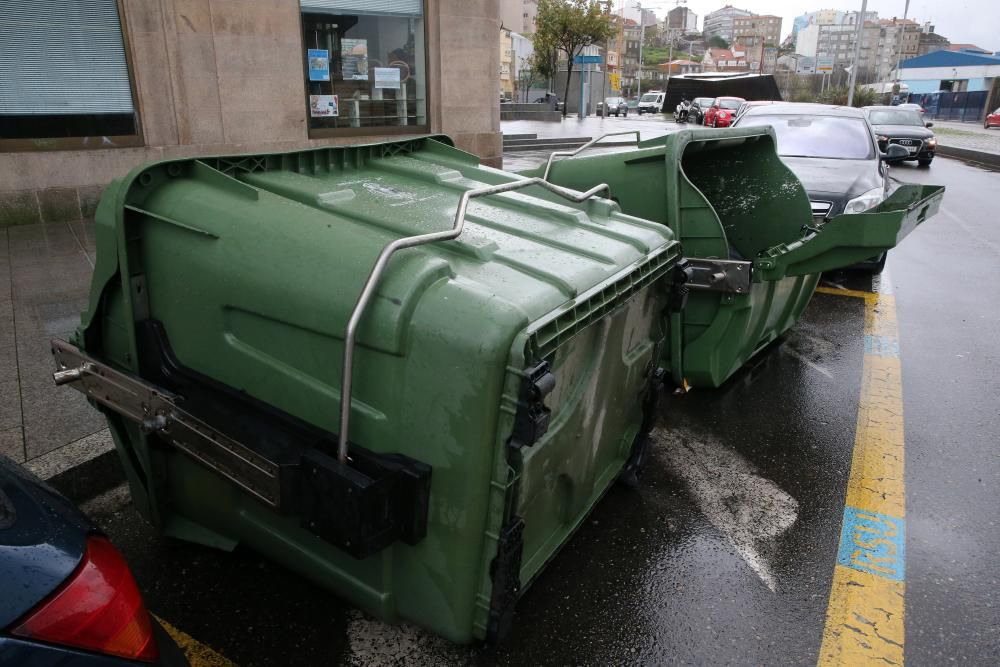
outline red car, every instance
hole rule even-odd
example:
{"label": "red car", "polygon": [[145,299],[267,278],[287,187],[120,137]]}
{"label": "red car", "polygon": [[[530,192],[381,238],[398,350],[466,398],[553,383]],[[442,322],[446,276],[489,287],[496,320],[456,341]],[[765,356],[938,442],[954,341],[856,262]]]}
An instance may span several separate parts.
{"label": "red car", "polygon": [[984,123],[984,128],[988,129],[991,127],[1000,127],[1000,108],[997,108],[993,113],[986,116]]}
{"label": "red car", "polygon": [[737,97],[720,97],[715,100],[713,104],[704,114],[704,125],[712,127],[729,127],[735,119],[738,111],[745,102],[745,99]]}

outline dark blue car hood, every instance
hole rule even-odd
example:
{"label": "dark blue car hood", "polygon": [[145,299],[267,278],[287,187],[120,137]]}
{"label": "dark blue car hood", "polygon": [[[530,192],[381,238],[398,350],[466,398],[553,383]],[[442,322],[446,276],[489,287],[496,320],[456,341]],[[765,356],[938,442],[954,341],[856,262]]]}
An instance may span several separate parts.
{"label": "dark blue car hood", "polygon": [[66,499],[5,457],[0,454],[0,631],[10,626],[60,585],[75,569],[83,556],[87,534],[94,529],[88,519]]}

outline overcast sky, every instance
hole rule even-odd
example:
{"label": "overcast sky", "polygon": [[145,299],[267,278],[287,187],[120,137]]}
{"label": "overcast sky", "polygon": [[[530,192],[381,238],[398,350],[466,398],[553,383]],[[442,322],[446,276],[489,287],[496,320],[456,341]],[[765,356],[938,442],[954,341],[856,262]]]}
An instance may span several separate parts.
{"label": "overcast sky", "polygon": [[[991,51],[1000,50],[1000,4],[995,0],[911,0],[908,17],[920,22],[929,21],[935,26],[935,31],[955,43],[972,43]],[[698,26],[701,30],[704,15],[728,4],[760,14],[774,14],[782,17],[782,38],[791,33],[793,18],[809,11],[825,9],[860,10],[861,0],[848,5],[844,0],[737,0],[730,2],[723,0],[689,0],[685,5],[698,15]],[[880,18],[903,17],[905,0],[869,0],[867,11],[877,11]],[[654,10],[661,20],[676,4],[674,0],[640,0],[642,7]],[[635,0],[626,0],[631,7]],[[624,0],[617,1],[619,8]]]}

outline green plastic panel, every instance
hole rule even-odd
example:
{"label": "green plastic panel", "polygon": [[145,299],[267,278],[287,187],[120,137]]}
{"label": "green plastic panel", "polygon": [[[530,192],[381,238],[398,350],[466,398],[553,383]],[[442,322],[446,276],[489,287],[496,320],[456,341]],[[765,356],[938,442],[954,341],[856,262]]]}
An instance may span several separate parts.
{"label": "green plastic panel", "polygon": [[685,311],[670,318],[671,344],[665,347],[665,361],[676,384],[718,387],[753,356],[794,324],[810,301],[821,272],[847,266],[878,255],[891,248],[938,209],[943,189],[936,186],[904,186],[873,212],[840,216],[815,229],[807,192],[776,153],[773,130],[765,127],[704,130],[684,130],[641,143],[636,150],[568,158],[553,163],[549,181],[582,191],[602,181],[609,184],[612,198],[628,213],[667,225],[682,243],[685,257],[753,261],[753,282],[748,295],[692,290]]}
{"label": "green plastic panel", "polygon": [[[521,582],[526,585],[537,576],[619,474],[642,422],[641,399],[664,343],[665,290],[658,285],[679,259],[679,245],[664,226],[623,214],[611,200],[597,198],[575,205],[538,187],[472,200],[463,234],[455,240],[403,250],[391,260],[361,326],[355,364],[351,440],[377,453],[403,453],[433,466],[428,535],[414,547],[399,543],[359,561],[299,528],[296,517],[281,517],[215,473],[176,451],[153,446],[138,429],[111,415],[109,419],[138,508],[165,533],[222,548],[244,543],[386,620],[406,619],[460,643],[485,637],[492,585],[490,570],[501,528],[516,515],[525,521]],[[518,180],[517,175],[487,168],[440,137],[265,155],[188,158],[145,165],[107,189],[97,213],[97,262],[91,299],[78,339],[89,353],[123,370],[137,372],[135,321],[149,316],[162,321],[180,363],[332,433],[337,431],[344,329],[351,309],[380,249],[398,237],[450,228],[460,196],[472,188]],[[552,411],[551,425],[540,441],[512,456],[507,453],[523,371],[541,359],[551,363],[557,386],[545,401]]]}

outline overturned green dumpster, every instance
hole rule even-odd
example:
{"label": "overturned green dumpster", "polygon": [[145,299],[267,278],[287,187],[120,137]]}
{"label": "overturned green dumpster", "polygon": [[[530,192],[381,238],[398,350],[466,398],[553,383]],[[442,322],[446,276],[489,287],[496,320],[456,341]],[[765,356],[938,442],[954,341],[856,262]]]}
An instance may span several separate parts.
{"label": "overturned green dumpster", "polygon": [[529,174],[543,175],[553,183],[581,191],[601,182],[609,185],[611,198],[620,204],[624,212],[669,226],[683,246],[686,301],[676,298],[669,319],[669,344],[664,349],[664,363],[676,385],[717,387],[796,322],[811,299],[822,272],[860,263],[891,248],[938,210],[943,191],[939,186],[902,185],[881,205],[865,213],[841,215],[821,223],[814,222],[806,190],[777,155],[771,128],[737,128],[724,130],[682,131],[642,143],[638,149],[606,154],[564,158]]}
{"label": "overturned green dumpster", "polygon": [[83,392],[106,414],[138,509],[165,534],[225,549],[242,542],[384,619],[413,621],[458,642],[502,637],[518,596],[562,546],[612,482],[635,464],[644,429],[649,426],[664,332],[665,290],[659,286],[678,260],[679,246],[669,228],[623,214],[599,186],[580,193],[484,167],[439,137],[269,155],[221,156],[162,161],[139,168],[106,189],[96,216],[97,260],[89,306],[74,341],[53,341],[57,381]]}

